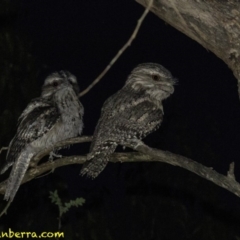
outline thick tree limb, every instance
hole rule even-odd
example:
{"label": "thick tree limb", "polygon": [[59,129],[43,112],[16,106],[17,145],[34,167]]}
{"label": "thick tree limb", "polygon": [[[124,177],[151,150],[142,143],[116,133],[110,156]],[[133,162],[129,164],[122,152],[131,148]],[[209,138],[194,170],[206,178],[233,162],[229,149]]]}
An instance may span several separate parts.
{"label": "thick tree limb", "polygon": [[[181,167],[190,171],[212,182],[221,187],[222,187],[240,197],[240,184],[235,180],[234,171],[234,164],[231,164],[227,176],[218,173],[210,167],[203,166],[203,165],[185,157],[165,151],[157,149],[153,149],[149,147],[141,142],[136,147],[129,145],[126,146],[133,148],[139,152],[121,153],[114,153],[109,161],[114,162],[151,162],[155,161],[158,162],[162,162],[176,166]],[[49,161],[29,169],[26,174],[24,178],[22,183],[27,182],[35,178],[40,175],[59,167],[74,164],[83,164],[86,160],[86,156],[71,156],[58,159],[54,161]],[[93,138],[86,136],[72,139],[60,143],[56,146],[60,147],[75,143],[89,142]],[[40,156],[42,157],[51,152],[53,148],[49,148],[49,149],[42,152],[35,157],[40,161]],[[0,194],[3,194],[5,191],[5,187],[6,183],[5,181],[0,184]]]}
{"label": "thick tree limb", "polygon": [[[240,36],[240,2],[235,0],[222,1],[216,0],[155,0],[150,10],[160,18],[199,43],[205,48],[210,50],[221,59],[230,67],[238,81],[238,91],[240,96],[240,46],[239,42]],[[149,0],[135,0],[145,6],[149,3]]]}

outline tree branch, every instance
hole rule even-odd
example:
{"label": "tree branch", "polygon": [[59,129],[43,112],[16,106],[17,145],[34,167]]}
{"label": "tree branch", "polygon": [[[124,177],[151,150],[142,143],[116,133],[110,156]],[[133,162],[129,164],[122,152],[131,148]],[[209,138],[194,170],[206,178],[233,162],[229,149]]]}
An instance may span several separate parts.
{"label": "tree branch", "polygon": [[8,149],[8,147],[3,147],[0,149],[0,153],[1,155],[2,151],[7,151]]}
{"label": "tree branch", "polygon": [[124,45],[118,52],[110,62],[107,66],[99,75],[86,89],[79,93],[78,97],[81,97],[91,90],[103,77],[110,69],[113,65],[123,53],[132,43],[134,39],[135,39],[140,28],[152,5],[153,1],[154,0],[150,0],[145,10],[142,15],[138,21],[136,26],[132,34],[129,39]]}
{"label": "tree branch", "polygon": [[61,149],[66,148],[71,145],[78,143],[91,142],[92,140],[92,136],[80,136],[82,137],[72,138],[68,139],[58,143],[54,146],[50,146],[50,147],[45,149],[45,150],[38,153],[31,161],[30,165],[31,167],[35,167],[42,158],[47,155],[51,152],[56,150],[60,150]]}
{"label": "tree branch", "polygon": [[[138,145],[135,147],[131,145],[125,145],[138,151],[139,152],[121,153],[115,153],[111,156],[110,161],[113,162],[161,162],[169,164],[183,168],[188,170],[194,173],[207,180],[212,182],[221,187],[231,192],[240,198],[240,184],[235,180],[234,171],[234,164],[230,164],[230,169],[227,176],[218,173],[210,167],[207,167],[188,158],[175,154],[169,152],[151,148],[146,145],[140,141]],[[71,156],[58,159],[54,161],[50,161],[31,168],[28,170],[22,182],[23,183],[27,182],[33,179],[42,174],[52,170],[59,167],[74,164],[83,164],[86,160],[86,156]],[[57,147],[62,147],[70,144],[87,142],[91,141],[92,137],[86,136],[82,136],[84,137],[75,138],[64,141],[57,144],[54,148],[50,148],[38,154],[34,159],[40,160],[40,158],[46,155],[50,152]],[[6,181],[0,183],[0,194],[4,194],[5,190],[6,182]]]}
{"label": "tree branch", "polygon": [[192,172],[207,180],[212,182],[221,187],[231,192],[237,196],[240,197],[240,185],[235,179],[234,172],[234,163],[230,164],[230,168],[228,172],[227,176],[220,174],[214,170],[213,171],[212,167],[207,167],[190,159],[167,151],[163,151],[158,149],[153,149],[144,144],[143,144],[136,147],[136,150],[142,153],[149,155],[154,161],[158,161],[166,163],[183,168]]}

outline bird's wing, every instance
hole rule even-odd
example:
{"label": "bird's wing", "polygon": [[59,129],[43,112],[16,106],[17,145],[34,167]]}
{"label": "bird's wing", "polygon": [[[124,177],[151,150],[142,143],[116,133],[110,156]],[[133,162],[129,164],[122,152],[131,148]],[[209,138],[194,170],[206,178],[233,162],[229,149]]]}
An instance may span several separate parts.
{"label": "bird's wing", "polygon": [[146,98],[139,98],[139,96],[123,96],[121,102],[118,102],[119,96],[113,95],[104,105],[101,112],[101,116],[99,120],[95,130],[91,148],[90,150],[97,149],[99,144],[106,141],[110,141],[117,142],[128,135],[133,135],[129,138],[134,137],[140,139],[144,137],[157,128],[160,124],[163,118],[163,114],[162,109],[157,107]]}
{"label": "bird's wing", "polygon": [[107,164],[110,156],[115,150],[118,144],[130,143],[133,140],[141,139],[157,128],[160,124],[162,120],[162,110],[158,108],[148,100],[143,98],[134,99],[134,95],[130,96],[124,96],[121,98],[121,102],[118,102],[120,96],[112,96],[104,105],[102,109],[101,116],[95,130],[93,139],[88,157],[88,161],[84,164],[81,171],[81,175],[86,175],[89,177],[93,178],[97,177]]}
{"label": "bird's wing", "polygon": [[49,106],[49,102],[48,101],[43,99],[39,97],[39,98],[32,99],[25,109],[24,110],[18,119],[18,124],[22,123],[21,122],[30,112],[39,107],[45,107],[43,106],[47,107]]}
{"label": "bird's wing", "polygon": [[24,114],[22,114],[20,119],[21,121],[18,127],[17,132],[10,144],[9,147],[6,160],[0,169],[0,172],[3,173],[16,161],[21,152],[25,147],[28,144],[41,137],[49,131],[50,131],[55,124],[60,118],[60,114],[58,112],[57,108],[45,103],[42,105],[38,103],[34,102],[35,106],[31,106],[31,102],[28,106],[24,111]]}

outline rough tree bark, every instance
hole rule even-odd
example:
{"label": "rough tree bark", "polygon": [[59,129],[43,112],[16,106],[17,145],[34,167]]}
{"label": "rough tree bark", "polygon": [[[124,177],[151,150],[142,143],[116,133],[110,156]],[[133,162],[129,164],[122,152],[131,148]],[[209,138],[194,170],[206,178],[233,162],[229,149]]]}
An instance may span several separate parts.
{"label": "rough tree bark", "polygon": [[[240,39],[240,0],[154,0],[153,4],[150,10],[166,22],[199,43],[204,47],[212,52],[226,63],[233,72],[238,81],[238,92],[240,97]],[[135,0],[139,3],[146,7],[150,0]]]}

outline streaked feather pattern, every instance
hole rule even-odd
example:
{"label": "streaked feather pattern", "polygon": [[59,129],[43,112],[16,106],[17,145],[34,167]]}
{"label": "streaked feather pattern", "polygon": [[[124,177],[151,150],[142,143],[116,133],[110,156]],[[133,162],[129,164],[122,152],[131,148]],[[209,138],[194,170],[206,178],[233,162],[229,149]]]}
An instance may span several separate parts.
{"label": "streaked feather pattern", "polygon": [[110,156],[115,150],[118,144],[128,143],[136,139],[142,139],[160,126],[163,118],[163,113],[162,100],[163,100],[173,93],[175,80],[173,78],[170,72],[161,65],[152,63],[145,63],[138,66],[131,72],[123,88],[107,99],[102,108],[101,115],[95,130],[93,139],[88,157],[89,161],[84,164],[80,175],[86,175],[92,178],[97,177],[106,166]]}
{"label": "streaked feather pattern", "polygon": [[54,145],[56,142],[80,135],[82,131],[83,125],[82,116],[83,118],[83,106],[79,101],[77,95],[79,88],[75,77],[67,71],[61,71],[52,74],[47,77],[43,86],[41,97],[32,100],[23,112],[19,118],[19,124],[16,135],[15,135],[10,144],[6,160],[0,169],[1,173],[5,172],[12,164],[13,166],[7,184],[4,199],[12,201],[16,193],[27,170],[30,161],[38,152],[43,150],[50,145]]}

